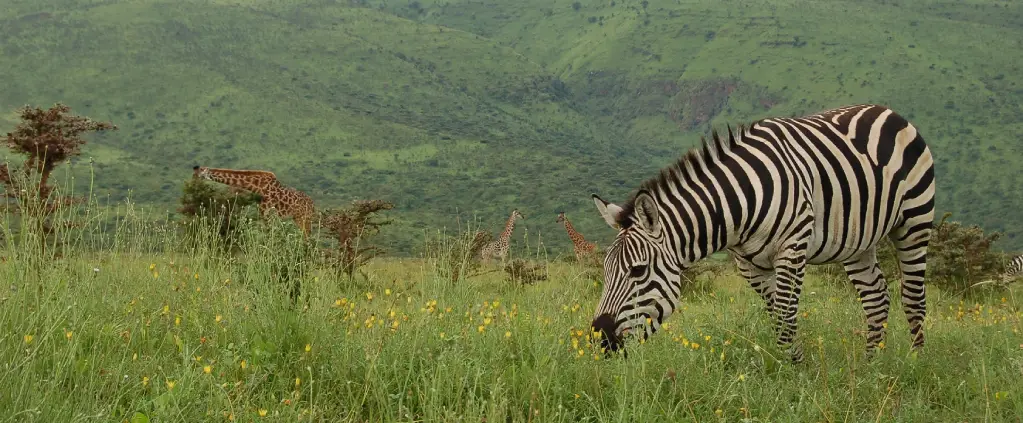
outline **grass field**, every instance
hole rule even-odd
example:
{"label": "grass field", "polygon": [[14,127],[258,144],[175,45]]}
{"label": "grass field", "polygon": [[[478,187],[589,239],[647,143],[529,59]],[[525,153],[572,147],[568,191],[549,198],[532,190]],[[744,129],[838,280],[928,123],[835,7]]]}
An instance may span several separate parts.
{"label": "grass field", "polygon": [[0,271],[3,291],[0,295],[0,418],[12,422],[385,421],[416,422],[679,421],[780,422],[840,421],[957,422],[1018,421],[1023,414],[1023,326],[1018,289],[963,300],[930,286],[926,347],[920,354],[910,354],[906,324],[900,310],[893,311],[887,345],[873,362],[863,361],[863,317],[851,288],[812,273],[806,283],[800,314],[800,341],[808,352],[805,363],[793,366],[775,346],[771,324],[752,290],[731,272],[696,279],[710,289],[693,289],[665,329],[641,345],[631,345],[629,359],[605,358],[587,343],[588,324],[602,288],[586,268],[551,257],[548,280],[524,286],[511,283],[500,270],[454,284],[438,276],[430,259],[377,259],[364,269],[368,278],[342,279],[315,267],[302,279],[302,297],[293,306],[275,272],[283,261],[293,260],[283,238],[251,233],[243,253],[232,257],[184,241],[180,234],[127,208],[118,229],[91,233],[99,218],[65,237],[74,245],[58,259],[40,259],[36,251],[17,246],[27,238],[10,232]]}

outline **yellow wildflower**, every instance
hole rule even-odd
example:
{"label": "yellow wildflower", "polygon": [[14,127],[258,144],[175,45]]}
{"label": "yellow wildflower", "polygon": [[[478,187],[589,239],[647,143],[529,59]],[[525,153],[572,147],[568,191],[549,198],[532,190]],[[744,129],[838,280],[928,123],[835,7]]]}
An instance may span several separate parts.
{"label": "yellow wildflower", "polygon": [[484,327],[483,325],[479,325],[477,329],[479,333],[483,333],[485,328]]}
{"label": "yellow wildflower", "polygon": [[218,324],[219,323],[222,321],[222,316],[218,314],[218,315],[215,316],[215,320]]}
{"label": "yellow wildflower", "polygon": [[258,411],[258,415],[261,417],[265,417],[267,415],[268,411],[265,409],[259,409]]}
{"label": "yellow wildflower", "polygon": [[31,344],[33,340],[34,336],[30,334],[26,334],[28,335],[24,335],[23,339],[25,344]]}
{"label": "yellow wildflower", "polygon": [[164,305],[162,310],[162,314],[165,315],[169,313],[169,305]]}
{"label": "yellow wildflower", "polygon": [[149,382],[149,377],[145,376],[144,376],[142,378],[142,384],[143,386],[147,386]]}
{"label": "yellow wildflower", "polygon": [[213,371],[212,370],[211,366],[207,365],[203,367],[203,371],[205,374],[209,374]]}
{"label": "yellow wildflower", "polygon": [[365,293],[367,300],[372,300],[373,298],[373,294],[371,292],[367,292]]}
{"label": "yellow wildflower", "polygon": [[67,331],[66,330],[65,335],[68,340],[71,340],[73,336],[73,331]]}
{"label": "yellow wildflower", "polygon": [[298,377],[296,377],[295,381],[295,385],[296,387],[300,386],[301,382],[301,379]]}
{"label": "yellow wildflower", "polygon": [[506,331],[505,334],[505,338],[509,338],[511,337],[511,333],[510,331]]}
{"label": "yellow wildflower", "polygon": [[246,360],[241,360],[240,364],[240,368],[244,370],[245,369],[247,368],[247,364]]}
{"label": "yellow wildflower", "polygon": [[173,390],[175,386],[175,382],[171,380],[167,380],[166,383],[168,390]]}
{"label": "yellow wildflower", "polygon": [[181,322],[181,318],[178,316],[175,317],[175,323],[174,321],[175,326],[179,326]]}
{"label": "yellow wildflower", "polygon": [[387,288],[386,290],[385,288],[385,294],[386,296],[390,296],[392,292],[391,289]]}
{"label": "yellow wildflower", "polygon": [[307,352],[307,353],[311,351],[311,344],[308,344],[308,342],[305,346],[305,352]]}

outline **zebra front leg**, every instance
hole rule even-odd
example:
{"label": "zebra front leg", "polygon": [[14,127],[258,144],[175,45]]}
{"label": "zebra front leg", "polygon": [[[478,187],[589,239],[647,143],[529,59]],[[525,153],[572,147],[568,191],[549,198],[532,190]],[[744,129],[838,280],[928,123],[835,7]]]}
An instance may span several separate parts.
{"label": "zebra front leg", "polygon": [[774,278],[775,276],[774,269],[761,269],[742,257],[735,255],[734,258],[738,269],[743,278],[747,280],[749,284],[760,297],[764,300],[767,312],[771,317],[775,316],[774,310],[775,284]]}
{"label": "zebra front leg", "polygon": [[802,243],[803,248],[788,249],[779,254],[775,264],[775,284],[774,305],[778,336],[778,346],[783,350],[788,350],[793,363],[800,363],[803,359],[803,349],[796,341],[798,306],[806,264],[805,243]]}
{"label": "zebra front leg", "polygon": [[867,331],[866,354],[868,359],[872,358],[877,349],[885,340],[887,323],[890,307],[890,300],[887,288],[887,284],[876,258],[876,250],[872,249],[851,260],[843,263],[846,272],[850,281],[856,290],[865,314],[867,325]]}

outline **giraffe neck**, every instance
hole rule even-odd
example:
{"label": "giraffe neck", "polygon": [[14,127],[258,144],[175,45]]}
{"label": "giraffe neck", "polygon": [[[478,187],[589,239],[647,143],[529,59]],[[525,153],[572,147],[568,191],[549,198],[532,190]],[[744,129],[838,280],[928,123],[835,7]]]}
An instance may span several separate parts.
{"label": "giraffe neck", "polygon": [[273,175],[267,172],[256,171],[219,169],[209,168],[209,175],[211,180],[231,186],[255,192],[266,197],[280,188],[280,184]]}
{"label": "giraffe neck", "polygon": [[513,214],[507,221],[504,229],[500,236],[500,239],[506,242],[510,237],[513,231],[516,218]]}
{"label": "giraffe neck", "polygon": [[585,241],[581,234],[576,231],[573,226],[570,222],[566,216],[563,220],[564,226],[568,235],[574,244],[578,245],[584,243]]}

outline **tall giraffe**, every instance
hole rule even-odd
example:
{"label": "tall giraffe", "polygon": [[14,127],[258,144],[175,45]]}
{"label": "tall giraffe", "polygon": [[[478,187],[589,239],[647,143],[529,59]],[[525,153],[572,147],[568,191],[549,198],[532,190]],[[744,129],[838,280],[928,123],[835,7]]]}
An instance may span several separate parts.
{"label": "tall giraffe", "polygon": [[507,256],[509,248],[509,240],[514,228],[515,221],[520,218],[525,220],[525,217],[515,208],[506,222],[504,229],[496,240],[485,245],[481,251],[481,256],[486,264],[493,258],[498,258],[503,262]]}
{"label": "tall giraffe", "polygon": [[309,235],[311,222],[315,213],[314,203],[308,195],[298,190],[282,185],[276,177],[274,173],[266,171],[213,168],[202,166],[193,166],[193,177],[206,180],[210,180],[257,193],[262,196],[259,206],[260,214],[265,217],[268,210],[275,209],[279,215],[290,216],[301,229],[305,235]]}
{"label": "tall giraffe", "polygon": [[567,218],[564,212],[560,212],[557,218],[557,222],[563,224],[569,237],[572,242],[574,247],[574,251],[577,261],[581,262],[594,253],[596,246],[593,242],[588,242],[584,239],[583,235],[578,232]]}

